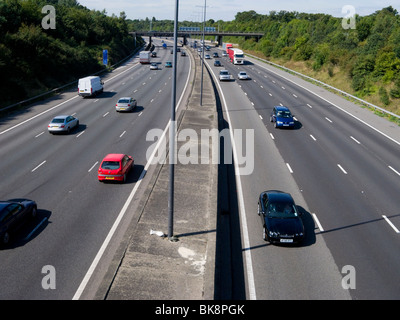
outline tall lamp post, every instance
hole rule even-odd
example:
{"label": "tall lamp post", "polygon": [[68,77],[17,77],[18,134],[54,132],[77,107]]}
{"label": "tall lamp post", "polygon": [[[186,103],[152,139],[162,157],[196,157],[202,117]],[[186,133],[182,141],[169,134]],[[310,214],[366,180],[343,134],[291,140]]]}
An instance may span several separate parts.
{"label": "tall lamp post", "polygon": [[170,241],[174,241],[178,240],[173,236],[173,228],[174,206],[174,171],[175,157],[176,127],[175,118],[176,96],[176,87],[177,53],[177,37],[178,15],[179,0],[175,0],[175,10],[174,33],[173,56],[173,67],[172,88],[171,111],[171,115],[169,133],[169,163],[170,161],[169,170],[169,196],[168,207],[169,211],[168,222],[168,237]]}

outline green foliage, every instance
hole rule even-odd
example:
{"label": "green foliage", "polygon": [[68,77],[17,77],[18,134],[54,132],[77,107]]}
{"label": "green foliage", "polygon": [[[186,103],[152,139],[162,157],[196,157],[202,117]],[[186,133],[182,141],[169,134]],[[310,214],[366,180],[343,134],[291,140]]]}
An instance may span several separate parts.
{"label": "green foliage", "polygon": [[[72,81],[82,76],[92,74],[104,68],[102,64],[102,49],[109,49],[109,63],[113,64],[130,54],[134,48],[134,39],[128,33],[128,24],[124,11],[118,16],[106,16],[105,12],[90,10],[82,6],[75,0],[0,0],[0,83],[0,105],[4,106],[36,94],[40,91],[44,91]],[[41,23],[45,15],[41,12],[43,5],[54,5],[56,12],[56,29],[43,29]]]}

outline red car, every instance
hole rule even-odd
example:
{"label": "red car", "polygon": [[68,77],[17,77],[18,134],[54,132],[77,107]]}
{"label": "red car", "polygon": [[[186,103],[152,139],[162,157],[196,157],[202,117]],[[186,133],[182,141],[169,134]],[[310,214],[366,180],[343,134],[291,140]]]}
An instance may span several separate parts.
{"label": "red car", "polygon": [[124,182],[126,181],[126,177],[129,172],[134,165],[134,161],[132,157],[125,154],[108,154],[103,160],[100,165],[98,171],[98,181],[119,181]]}

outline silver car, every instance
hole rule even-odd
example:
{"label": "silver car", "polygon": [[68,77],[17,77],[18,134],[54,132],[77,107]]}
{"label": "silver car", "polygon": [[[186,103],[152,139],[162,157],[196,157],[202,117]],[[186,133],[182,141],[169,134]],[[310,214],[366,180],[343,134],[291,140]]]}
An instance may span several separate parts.
{"label": "silver car", "polygon": [[242,71],[241,70],[238,74],[238,79],[241,80],[248,80],[249,78],[249,77],[246,72]]}
{"label": "silver car", "polygon": [[49,122],[48,129],[49,133],[53,133],[64,132],[70,133],[71,130],[76,127],[79,127],[79,120],[76,118],[70,115],[60,115],[55,117],[54,117],[50,123]]}
{"label": "silver car", "polygon": [[219,80],[222,81],[229,81],[231,80],[231,76],[229,72],[226,70],[221,70],[219,74]]}
{"label": "silver car", "polygon": [[117,112],[124,111],[132,111],[137,105],[137,101],[131,97],[121,97],[116,104],[116,110]]}

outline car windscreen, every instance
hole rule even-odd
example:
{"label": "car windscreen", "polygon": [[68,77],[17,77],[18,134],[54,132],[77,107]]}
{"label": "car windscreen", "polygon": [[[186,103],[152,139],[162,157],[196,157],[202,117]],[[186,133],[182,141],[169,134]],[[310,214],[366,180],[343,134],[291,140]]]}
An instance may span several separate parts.
{"label": "car windscreen", "polygon": [[289,118],[291,117],[291,113],[288,111],[279,111],[277,115],[279,116],[277,117]]}
{"label": "car windscreen", "polygon": [[131,102],[127,99],[122,99],[118,100],[118,103],[127,103]]}
{"label": "car windscreen", "polygon": [[57,119],[53,119],[52,122],[53,123],[64,123],[65,119],[61,118],[55,118]]}
{"label": "car windscreen", "polygon": [[120,162],[118,161],[104,161],[101,166],[102,169],[115,170],[120,168]]}
{"label": "car windscreen", "polygon": [[293,218],[298,216],[298,214],[294,204],[286,202],[272,202],[274,203],[269,203],[267,207],[267,216],[273,218]]}
{"label": "car windscreen", "polygon": [[227,75],[230,74],[226,71],[227,72],[222,71],[221,70],[220,75]]}

